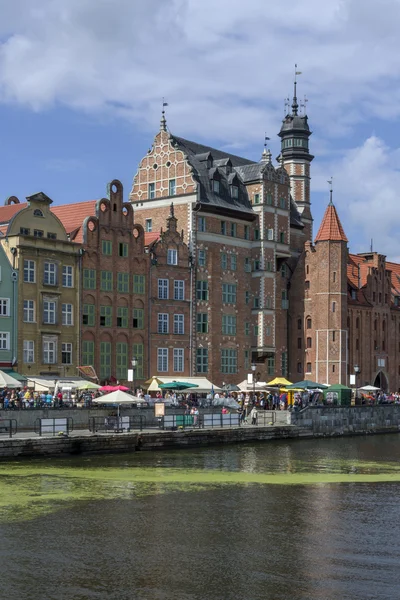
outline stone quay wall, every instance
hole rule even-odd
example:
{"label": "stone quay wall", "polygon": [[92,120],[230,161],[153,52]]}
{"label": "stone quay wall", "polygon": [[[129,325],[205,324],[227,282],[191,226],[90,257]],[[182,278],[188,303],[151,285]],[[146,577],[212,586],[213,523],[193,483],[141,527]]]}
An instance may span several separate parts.
{"label": "stone quay wall", "polygon": [[288,414],[288,423],[295,426],[310,429],[313,433],[314,437],[334,435],[351,435],[377,433],[400,432],[400,405],[377,405],[375,406],[361,406],[339,407],[317,406],[309,406],[300,411],[294,411]]}

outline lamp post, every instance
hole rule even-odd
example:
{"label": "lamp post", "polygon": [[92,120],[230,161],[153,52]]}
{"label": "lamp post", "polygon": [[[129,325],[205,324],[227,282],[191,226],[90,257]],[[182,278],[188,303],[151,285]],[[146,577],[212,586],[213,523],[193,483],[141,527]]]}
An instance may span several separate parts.
{"label": "lamp post", "polygon": [[134,395],[135,393],[135,375],[138,364],[138,360],[136,356],[133,356],[131,360],[132,372],[133,391]]}
{"label": "lamp post", "polygon": [[354,365],[355,381],[355,404],[357,404],[357,379],[361,371],[361,368],[358,366],[360,365]]}
{"label": "lamp post", "polygon": [[255,378],[256,364],[254,363],[252,363],[251,366],[253,377],[253,406],[255,403]]}

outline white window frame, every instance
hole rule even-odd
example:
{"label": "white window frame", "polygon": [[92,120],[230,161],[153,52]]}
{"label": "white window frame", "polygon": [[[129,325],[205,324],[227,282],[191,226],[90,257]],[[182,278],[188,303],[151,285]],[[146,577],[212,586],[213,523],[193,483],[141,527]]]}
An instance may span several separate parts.
{"label": "white window frame", "polygon": [[178,253],[177,249],[168,249],[167,254],[167,264],[176,266],[178,263]]}
{"label": "white window frame", "polygon": [[43,364],[56,364],[57,360],[57,339],[47,338],[43,338],[42,342],[43,346]]}
{"label": "white window frame", "polygon": [[272,241],[274,240],[274,232],[273,228],[269,228],[268,230],[267,228],[267,240]]}
{"label": "white window frame", "polygon": [[0,332],[0,350],[10,350],[10,333],[8,332]]}
{"label": "white window frame", "polygon": [[24,259],[24,282],[31,283],[35,283],[36,281],[36,264],[34,260],[26,259]]}
{"label": "white window frame", "polygon": [[198,218],[198,232],[206,232],[206,217],[200,216]]}
{"label": "white window frame", "polygon": [[174,348],[173,353],[173,371],[176,372],[184,372],[184,349],[182,348]]}
{"label": "white window frame", "polygon": [[62,325],[68,326],[72,326],[74,324],[73,321],[73,304],[69,303],[63,303],[62,306]]}
{"label": "white window frame", "polygon": [[62,283],[63,287],[73,288],[73,267],[69,265],[63,265],[62,270]]}
{"label": "white window frame", "polygon": [[10,299],[8,298],[0,298],[0,317],[9,317],[10,315]]}
{"label": "white window frame", "polygon": [[148,198],[150,199],[154,199],[156,196],[156,191],[155,182],[150,182],[148,185]]}
{"label": "white window frame", "polygon": [[[46,324],[56,324],[57,308],[57,301],[53,300],[44,300],[43,305],[43,323]],[[51,316],[53,316],[53,320],[49,320]],[[46,316],[46,312],[47,314],[47,319]]]}
{"label": "white window frame", "polygon": [[185,281],[183,280],[174,280],[174,300],[178,300],[183,301],[185,300]]}
{"label": "white window frame", "polygon": [[24,300],[23,303],[23,321],[27,323],[34,323],[35,321],[35,301],[33,300]]}
{"label": "white window frame", "polygon": [[52,262],[45,262],[44,265],[44,274],[43,283],[46,285],[50,285],[54,286],[57,285],[57,267],[56,263]]}
{"label": "white window frame", "polygon": [[168,348],[157,348],[157,371],[160,372],[168,372]]}
{"label": "white window frame", "polygon": [[23,343],[23,362],[28,364],[32,364],[35,362],[34,349],[34,345],[35,345],[34,341],[30,340],[24,340]]}
{"label": "white window frame", "polygon": [[184,335],[184,314],[174,314],[174,334],[177,335]]}
{"label": "white window frame", "polygon": [[145,221],[145,232],[149,233],[152,232],[152,219],[150,218],[146,218]]}
{"label": "white window frame", "polygon": [[169,314],[167,313],[158,313],[158,317],[157,332],[160,334],[168,334],[169,332]]}
{"label": "white window frame", "polygon": [[[61,364],[69,365],[72,364],[72,358],[73,344],[71,343],[64,343],[63,341],[62,345]],[[62,356],[65,354],[69,354],[69,362],[64,361],[64,357]]]}
{"label": "white window frame", "polygon": [[168,188],[169,196],[175,196],[176,194],[176,179],[170,179],[169,181]]}
{"label": "white window frame", "polygon": [[167,279],[158,279],[158,299],[168,299],[169,297],[169,280]]}
{"label": "white window frame", "polygon": [[205,267],[206,265],[206,250],[202,249],[199,249],[198,252],[198,265],[202,267]]}

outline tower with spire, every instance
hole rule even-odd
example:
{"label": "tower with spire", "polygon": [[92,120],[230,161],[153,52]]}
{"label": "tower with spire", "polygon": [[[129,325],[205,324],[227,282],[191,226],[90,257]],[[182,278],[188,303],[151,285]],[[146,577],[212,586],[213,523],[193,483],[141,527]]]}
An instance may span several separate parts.
{"label": "tower with spire", "polygon": [[283,120],[280,132],[278,134],[281,139],[281,153],[278,159],[286,170],[290,178],[291,193],[304,222],[307,239],[312,240],[312,220],[310,194],[310,164],[314,157],[309,153],[309,139],[311,132],[308,124],[308,120],[304,104],[304,114],[299,114],[299,105],[297,97],[297,75],[300,74],[295,64],[294,90],[292,104],[287,103],[287,112]]}

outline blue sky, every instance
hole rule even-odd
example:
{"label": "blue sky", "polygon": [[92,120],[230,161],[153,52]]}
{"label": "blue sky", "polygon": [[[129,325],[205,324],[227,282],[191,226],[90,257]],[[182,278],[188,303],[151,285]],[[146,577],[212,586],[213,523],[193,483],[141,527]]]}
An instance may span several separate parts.
{"label": "blue sky", "polygon": [[278,133],[284,110],[284,98],[292,94],[294,64],[298,62],[300,99],[307,94],[309,122],[313,132],[309,146],[315,158],[312,164],[312,199],[316,233],[328,200],[328,178],[334,176],[334,199],[353,252],[369,251],[371,237],[375,249],[400,262],[400,239],[398,235],[400,179],[398,121],[400,113],[400,44],[397,31],[400,20],[400,0],[288,0],[284,3],[268,0],[55,0],[18,0],[0,3],[0,49],[1,197],[16,195],[21,199],[41,189],[58,204],[102,197],[111,178],[120,178],[128,195],[138,163],[148,149],[159,126],[162,96],[168,101],[168,126],[173,133],[257,160],[262,152],[264,132],[270,137],[273,157],[279,153]]}

